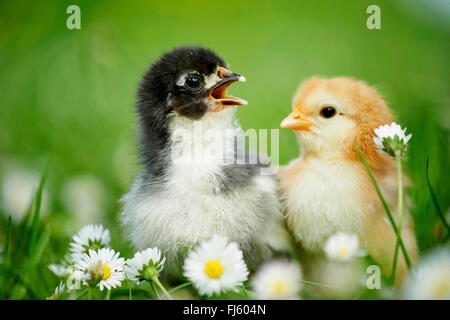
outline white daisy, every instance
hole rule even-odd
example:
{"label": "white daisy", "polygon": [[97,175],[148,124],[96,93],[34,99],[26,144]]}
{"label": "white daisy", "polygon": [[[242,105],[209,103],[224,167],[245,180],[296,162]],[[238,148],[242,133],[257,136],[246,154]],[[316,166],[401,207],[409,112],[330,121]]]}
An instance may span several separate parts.
{"label": "white daisy", "polygon": [[350,259],[354,257],[358,253],[359,249],[359,240],[357,234],[352,234],[340,232],[334,235],[329,237],[324,246],[324,250],[327,256],[330,260],[345,261]]}
{"label": "white daisy", "polygon": [[73,240],[70,245],[71,256],[71,260],[75,263],[81,258],[84,253],[88,253],[89,250],[93,250],[95,251],[102,248],[109,247],[110,237],[109,229],[105,229],[102,225],[85,225],[73,238]]}
{"label": "white daisy", "polygon": [[67,273],[67,269],[66,265],[62,264],[52,264],[48,265],[48,267],[56,276],[60,277],[64,277]]}
{"label": "white daisy", "polygon": [[329,299],[350,299],[356,297],[361,290],[365,290],[368,277],[366,270],[363,265],[364,260],[360,259],[353,259],[346,261],[341,261],[322,259],[316,263],[311,271],[310,276],[311,279],[326,286],[319,289],[322,298]]}
{"label": "white daisy", "polygon": [[66,279],[66,291],[70,291],[81,288],[81,283],[88,278],[85,273],[77,269],[75,265],[67,263],[68,262],[64,261],[60,264],[51,264],[47,266],[57,277]]}
{"label": "white daisy", "polygon": [[121,281],[125,279],[125,274],[123,270],[125,262],[124,258],[119,258],[119,252],[115,253],[112,249],[103,248],[96,251],[90,249],[88,254],[83,254],[81,259],[76,265],[76,267],[89,277],[85,282],[89,285],[96,285],[100,288],[101,292],[105,286],[108,289],[114,288],[121,285]]}
{"label": "white daisy", "polygon": [[393,121],[390,125],[386,124],[378,127],[374,131],[376,135],[373,139],[379,153],[388,155],[395,156],[395,152],[398,151],[402,154],[407,151],[407,143],[412,136],[412,134],[406,135],[406,128],[402,130],[401,126],[394,122]]}
{"label": "white daisy", "polygon": [[301,288],[301,281],[302,279],[301,270],[298,264],[291,263],[286,261],[273,261],[263,265],[253,277],[251,282],[254,289],[255,296],[259,299],[265,300],[272,299],[282,299],[286,300],[291,299],[299,299],[298,295]]}
{"label": "white daisy", "polygon": [[406,283],[404,290],[404,296],[406,299],[419,300],[425,300],[450,299],[450,247],[444,247],[436,250],[422,259],[418,266],[412,271],[410,276]]}
{"label": "white daisy", "polygon": [[244,261],[242,252],[234,242],[228,243],[227,238],[220,236],[214,236],[212,239],[202,242],[199,247],[189,253],[184,265],[184,274],[193,284],[198,290],[201,295],[205,294],[209,296],[215,293],[219,293],[231,290],[237,291],[237,287],[242,285],[247,279],[249,273],[246,265]]}
{"label": "white daisy", "polygon": [[60,295],[65,293],[66,289],[66,288],[62,281],[61,281],[59,285],[57,286],[53,295],[49,297],[45,298],[48,300],[57,300]]}
{"label": "white daisy", "polygon": [[158,277],[160,272],[163,268],[165,260],[165,256],[161,258],[161,251],[157,248],[148,248],[148,249],[135,253],[133,258],[126,261],[125,272],[129,280],[134,281],[138,284],[145,280],[152,281],[154,277]]}
{"label": "white daisy", "polygon": [[50,270],[58,277],[65,277],[71,274],[75,271],[75,266],[71,263],[69,263],[70,259],[70,255],[68,253],[64,258],[62,262],[59,264],[52,264],[48,265],[49,270]]}
{"label": "white daisy", "polygon": [[90,276],[89,274],[81,270],[76,270],[76,269],[70,272],[66,282],[67,286],[67,289],[70,291],[80,289],[82,284],[89,280]]}

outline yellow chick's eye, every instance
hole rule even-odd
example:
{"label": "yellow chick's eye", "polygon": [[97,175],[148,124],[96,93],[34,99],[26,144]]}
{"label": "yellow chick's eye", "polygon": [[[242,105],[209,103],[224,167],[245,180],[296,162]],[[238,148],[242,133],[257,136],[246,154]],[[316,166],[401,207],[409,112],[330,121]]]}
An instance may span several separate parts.
{"label": "yellow chick's eye", "polygon": [[331,118],[337,114],[336,109],[334,107],[330,106],[324,106],[320,111],[320,115],[324,118]]}

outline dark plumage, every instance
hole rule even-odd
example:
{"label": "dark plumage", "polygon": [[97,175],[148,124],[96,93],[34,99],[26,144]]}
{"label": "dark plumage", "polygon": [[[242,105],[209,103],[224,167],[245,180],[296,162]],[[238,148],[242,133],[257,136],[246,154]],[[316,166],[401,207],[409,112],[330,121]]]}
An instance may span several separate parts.
{"label": "dark plumage", "polygon": [[[167,257],[167,270],[171,275],[180,276],[182,262],[188,250],[215,234],[219,234],[239,243],[250,269],[262,261],[270,258],[275,251],[284,251],[289,248],[288,237],[282,223],[278,200],[275,193],[276,183],[273,175],[261,175],[260,168],[265,167],[257,162],[250,163],[244,144],[236,142],[244,137],[238,126],[232,124],[235,105],[245,105],[246,101],[226,95],[226,88],[232,83],[245,80],[241,75],[229,71],[225,62],[210,50],[194,47],[183,47],[169,52],[153,64],[142,80],[137,93],[137,106],[140,152],[145,169],[136,179],[130,191],[122,200],[123,205],[122,220],[132,242],[139,248],[158,246]],[[200,161],[178,162],[174,155],[196,144]],[[198,126],[223,133],[223,141],[207,142],[208,135],[195,133]],[[178,129],[193,133],[188,140],[178,139]],[[218,157],[210,149],[219,150]]]}

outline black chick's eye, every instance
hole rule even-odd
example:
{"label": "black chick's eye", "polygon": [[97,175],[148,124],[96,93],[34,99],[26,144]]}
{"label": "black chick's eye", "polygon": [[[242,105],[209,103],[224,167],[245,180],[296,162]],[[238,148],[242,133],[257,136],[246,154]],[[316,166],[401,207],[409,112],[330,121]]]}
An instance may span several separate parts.
{"label": "black chick's eye", "polygon": [[201,84],[201,80],[199,76],[188,76],[185,81],[185,85],[188,89],[193,90],[197,89],[199,88]]}
{"label": "black chick's eye", "polygon": [[325,118],[331,118],[336,115],[336,109],[334,107],[329,106],[322,108],[320,111],[320,115]]}

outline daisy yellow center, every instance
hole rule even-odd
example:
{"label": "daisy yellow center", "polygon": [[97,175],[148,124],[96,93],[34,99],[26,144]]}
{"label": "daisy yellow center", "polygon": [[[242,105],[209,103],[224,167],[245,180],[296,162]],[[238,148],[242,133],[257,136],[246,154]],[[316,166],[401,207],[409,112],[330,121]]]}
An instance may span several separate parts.
{"label": "daisy yellow center", "polygon": [[432,292],[433,299],[440,300],[438,299],[443,299],[449,294],[450,290],[450,277],[448,278],[441,279],[441,281],[438,281],[434,286]]}
{"label": "daisy yellow center", "polygon": [[207,262],[205,266],[205,272],[208,277],[213,278],[218,278],[222,275],[223,271],[223,267],[219,261],[215,260],[210,260],[212,261]]}
{"label": "daisy yellow center", "polygon": [[272,285],[272,290],[273,294],[277,296],[281,295],[285,292],[287,285],[286,281],[284,280],[276,280]]}
{"label": "daisy yellow center", "polygon": [[338,250],[338,254],[341,256],[345,256],[348,252],[348,249],[346,247],[342,247]]}
{"label": "daisy yellow center", "polygon": [[[102,271],[102,280],[106,280],[110,277],[111,273],[111,271],[109,267],[105,264],[103,264],[101,265]],[[100,274],[100,266],[97,267],[97,268],[92,271],[93,275],[95,276],[99,276]]]}
{"label": "daisy yellow center", "polygon": [[274,281],[273,281],[270,287],[270,289],[274,298],[285,298],[289,295],[292,290],[291,284],[285,279],[278,279]]}
{"label": "daisy yellow center", "polygon": [[103,264],[103,273],[102,280],[106,280],[110,277],[111,273],[111,271],[109,267],[105,264]]}

